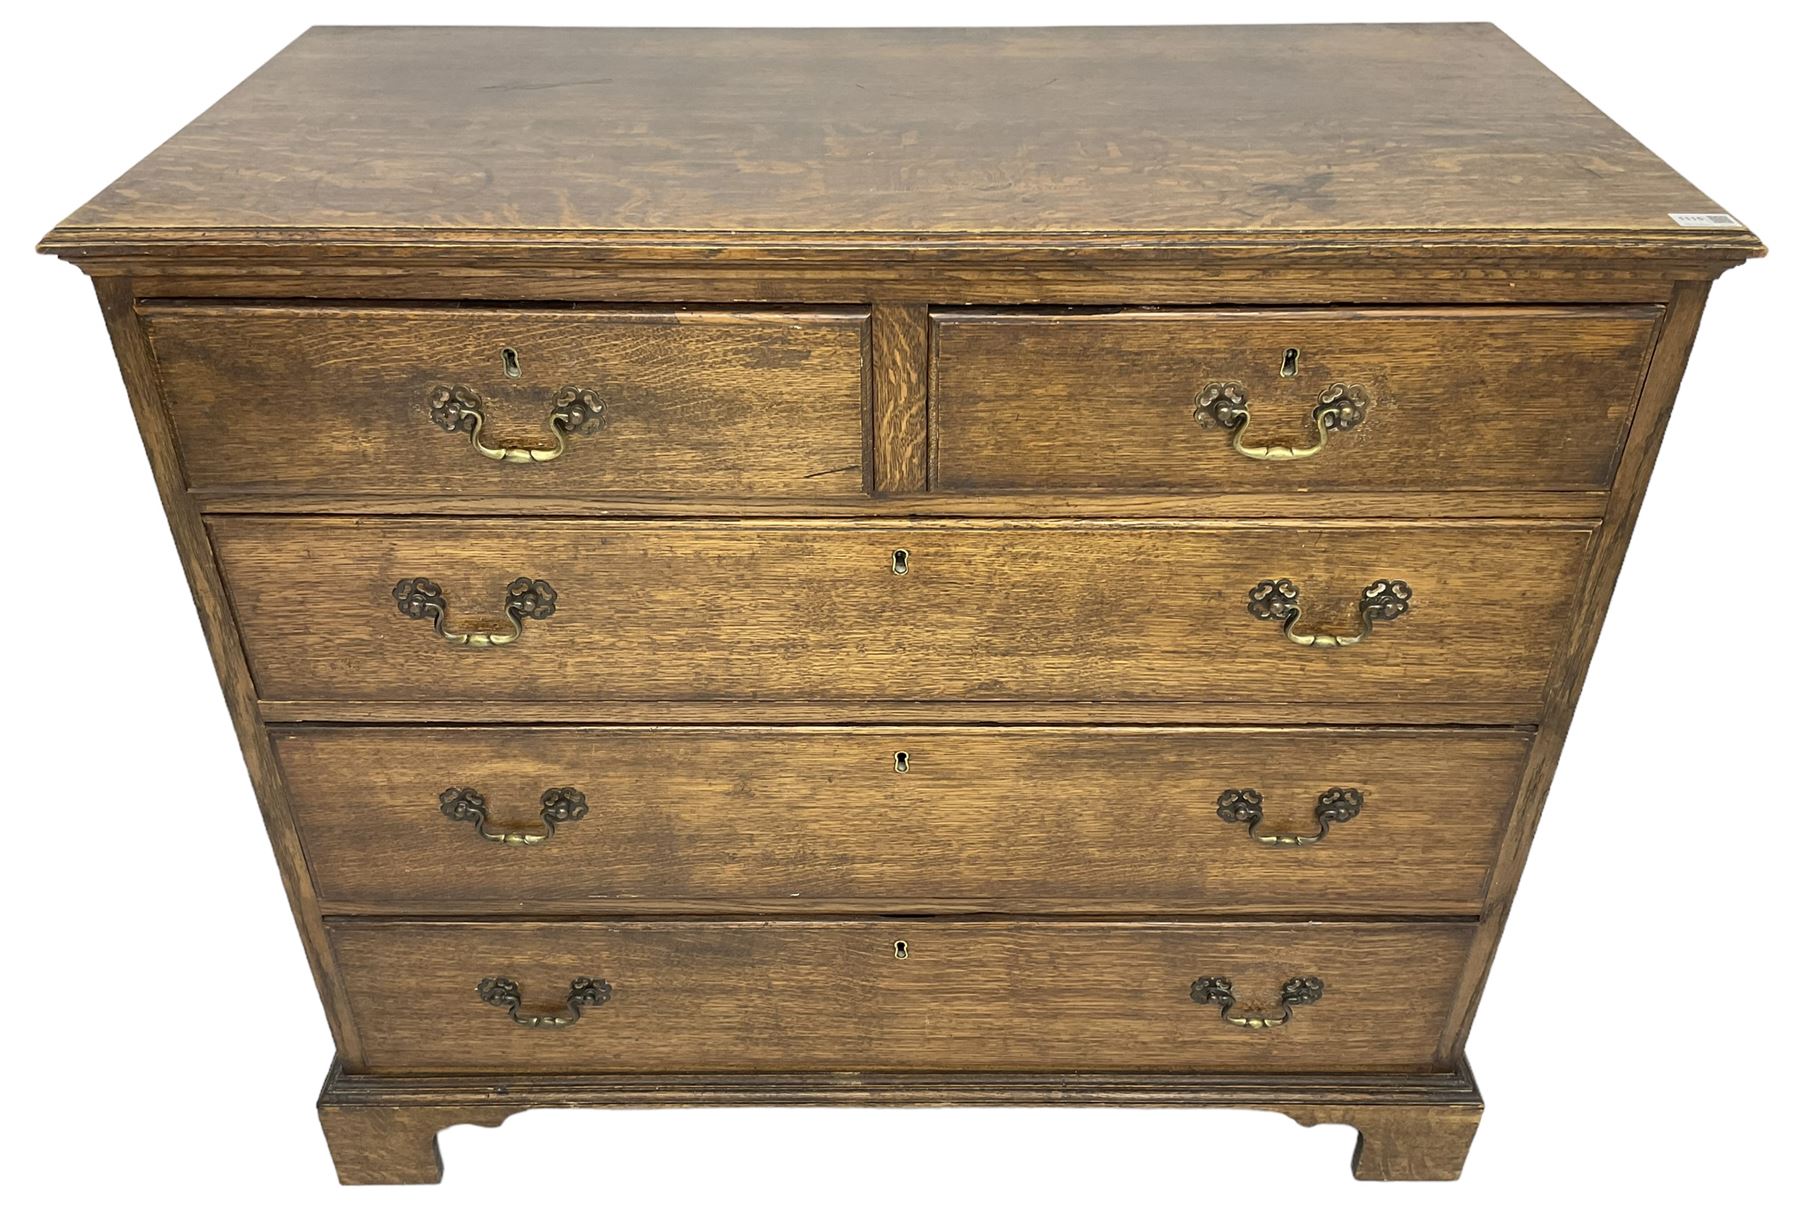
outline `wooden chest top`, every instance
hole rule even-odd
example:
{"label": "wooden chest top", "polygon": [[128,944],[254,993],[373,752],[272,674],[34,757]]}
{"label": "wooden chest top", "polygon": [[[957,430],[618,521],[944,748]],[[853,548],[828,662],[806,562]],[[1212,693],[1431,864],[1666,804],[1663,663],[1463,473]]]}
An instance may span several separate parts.
{"label": "wooden chest top", "polygon": [[937,249],[1004,238],[1060,248],[1245,244],[1269,248],[1451,248],[1564,243],[1609,253],[1670,251],[1727,264],[1762,251],[1747,229],[1680,226],[1670,215],[1721,210],[1492,25],[1463,24],[983,30],[697,30],[314,28],[52,232],[44,247],[78,259],[196,251],[225,256],[291,244],[423,244],[452,260],[517,244],[802,250]]}

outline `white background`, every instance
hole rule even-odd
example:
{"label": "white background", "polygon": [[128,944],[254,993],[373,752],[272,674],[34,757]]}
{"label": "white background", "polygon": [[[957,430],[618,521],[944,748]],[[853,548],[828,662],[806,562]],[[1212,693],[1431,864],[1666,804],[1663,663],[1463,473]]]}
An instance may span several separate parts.
{"label": "white background", "polygon": [[[1108,3],[709,4],[263,3],[19,6],[5,24],[4,356],[0,358],[0,443],[6,458],[5,820],[0,888],[5,917],[6,1203],[30,1222],[32,1202],[132,1219],[160,1208],[206,1223],[236,1212],[337,1222],[560,1222],[1007,1223],[1514,1221],[1521,1213],[1618,1211],[1622,1222],[1733,1215],[1784,1202],[1796,1101],[1792,916],[1800,806],[1795,769],[1794,532],[1797,326],[1792,7],[1772,4],[1238,4]],[[1776,254],[1725,275],[1712,300],[1469,1052],[1490,1106],[1460,1184],[1357,1185],[1347,1172],[1352,1133],[1254,1113],[1081,1110],[733,1110],[525,1114],[494,1131],[459,1126],[443,1136],[448,1178],[439,1188],[339,1189],[311,1108],[331,1047],[95,304],[77,270],[29,251],[40,235],[310,24],[478,23],[585,24],[1053,24],[1231,21],[1252,10],[1260,20],[1493,20],[1763,237]],[[1319,67],[1355,90],[1356,64],[1322,62]]]}

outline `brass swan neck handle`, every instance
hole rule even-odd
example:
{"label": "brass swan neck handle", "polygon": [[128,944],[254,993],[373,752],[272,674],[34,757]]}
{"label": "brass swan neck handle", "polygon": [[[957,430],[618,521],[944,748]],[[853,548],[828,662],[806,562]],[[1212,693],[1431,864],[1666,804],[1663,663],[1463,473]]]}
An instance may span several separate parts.
{"label": "brass swan neck handle", "polygon": [[1190,989],[1190,998],[1198,1004],[1218,1007],[1222,1019],[1231,1025],[1251,1030],[1265,1030],[1287,1025],[1292,1019],[1295,1008],[1315,1003],[1323,996],[1324,984],[1318,976],[1302,976],[1290,979],[1282,985],[1278,998],[1279,1013],[1233,1013],[1237,1001],[1231,980],[1224,977],[1202,977],[1195,980]]}
{"label": "brass swan neck handle", "polygon": [[485,840],[508,846],[536,846],[549,841],[561,823],[578,821],[588,813],[587,799],[581,791],[572,787],[551,788],[542,794],[538,819],[542,827],[539,831],[495,831],[487,826],[490,816],[486,798],[475,789],[452,787],[439,795],[439,809],[448,819],[472,823],[477,834]]}
{"label": "brass swan neck handle", "polygon": [[480,396],[467,385],[436,385],[429,395],[430,416],[433,423],[448,433],[467,432],[475,452],[489,459],[506,463],[542,463],[556,460],[565,453],[571,434],[590,434],[600,425],[602,405],[596,393],[582,387],[566,386],[551,395],[552,406],[545,421],[556,441],[550,448],[499,444],[484,441],[485,409]]}
{"label": "brass swan neck handle", "polygon": [[1219,795],[1216,812],[1226,823],[1245,823],[1250,838],[1262,846],[1297,847],[1315,845],[1327,837],[1331,825],[1349,821],[1361,812],[1365,799],[1358,789],[1335,787],[1320,793],[1313,811],[1317,827],[1316,833],[1295,835],[1259,833],[1258,828],[1265,818],[1261,793],[1253,789],[1227,789]]}
{"label": "brass swan neck handle", "polygon": [[1230,431],[1229,443],[1239,455],[1258,460],[1285,461],[1310,458],[1322,453],[1332,432],[1352,430],[1365,419],[1373,401],[1360,385],[1331,384],[1324,389],[1310,415],[1314,438],[1307,444],[1248,444],[1244,437],[1250,425],[1249,399],[1241,384],[1229,380],[1206,383],[1195,399],[1194,419],[1204,427],[1224,427]]}
{"label": "brass swan neck handle", "polygon": [[487,977],[479,982],[476,990],[479,998],[489,1005],[505,1009],[514,1023],[531,1028],[555,1028],[571,1026],[580,1021],[586,1008],[597,1008],[609,1002],[613,989],[606,980],[589,977],[578,977],[571,982],[563,1011],[552,1014],[522,1014],[522,992],[518,982],[504,977]]}
{"label": "brass swan neck handle", "polygon": [[1302,613],[1300,588],[1292,580],[1262,580],[1249,591],[1248,611],[1260,620],[1280,620],[1286,639],[1300,646],[1327,648],[1352,646],[1365,641],[1377,621],[1394,621],[1410,611],[1413,591],[1406,582],[1398,579],[1378,579],[1366,586],[1358,603],[1360,628],[1347,634],[1298,631],[1296,627]]}
{"label": "brass swan neck handle", "polygon": [[429,620],[440,638],[455,646],[478,647],[499,647],[515,642],[523,632],[524,619],[542,620],[550,618],[556,611],[557,592],[547,581],[522,577],[515,579],[506,590],[503,612],[511,630],[486,632],[458,632],[448,628],[448,600],[439,584],[426,577],[401,580],[392,591],[400,614],[412,619]]}

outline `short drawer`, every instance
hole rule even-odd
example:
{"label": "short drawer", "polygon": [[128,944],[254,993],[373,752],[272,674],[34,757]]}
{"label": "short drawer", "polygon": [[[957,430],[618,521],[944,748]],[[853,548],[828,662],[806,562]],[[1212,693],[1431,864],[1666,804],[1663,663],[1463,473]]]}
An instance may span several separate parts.
{"label": "short drawer", "polygon": [[1149,310],[1060,314],[950,311],[933,316],[934,372],[929,428],[933,489],[972,492],[1594,491],[1609,487],[1660,319],[1657,308]]}
{"label": "short drawer", "polygon": [[[1474,928],[1456,923],[1221,924],[907,920],[418,923],[340,920],[327,927],[369,1071],[393,1071],[1111,1070],[1421,1071],[1443,1067],[1437,1052]],[[573,1025],[519,1025],[519,1020],[562,1018]]]}
{"label": "short drawer", "polygon": [[[1591,533],[1581,526],[1104,526],[1069,523],[973,526],[939,522],[723,523],[342,519],[231,516],[209,522],[260,694],[265,700],[405,700],[423,721],[475,702],[577,703],[612,700],[1162,701],[1302,706],[1324,723],[1339,704],[1388,713],[1381,722],[1417,722],[1417,704],[1465,705],[1456,723],[1510,723],[1535,717],[1550,665],[1566,633]],[[1314,637],[1361,638],[1354,645],[1320,649]]]}
{"label": "short drawer", "polygon": [[294,728],[271,733],[315,884],[324,906],[493,911],[633,909],[1077,911],[1101,908],[1423,914],[1479,912],[1490,867],[1517,789],[1530,737],[1515,732],[1105,728]]}
{"label": "short drawer", "polygon": [[382,497],[422,494],[784,498],[858,495],[864,490],[866,313],[848,310],[546,310],[350,307],[203,307],[150,305],[143,314],[190,486],[200,492],[306,493]]}

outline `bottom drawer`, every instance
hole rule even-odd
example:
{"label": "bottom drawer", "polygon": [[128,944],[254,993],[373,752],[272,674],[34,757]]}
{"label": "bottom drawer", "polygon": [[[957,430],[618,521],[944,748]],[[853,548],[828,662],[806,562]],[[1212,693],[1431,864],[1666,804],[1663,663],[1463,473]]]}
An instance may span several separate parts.
{"label": "bottom drawer", "polygon": [[[894,920],[853,921],[451,922],[336,921],[328,926],[369,1071],[1141,1070],[1420,1071],[1442,1066],[1436,1053],[1474,929],[1459,923],[1241,923]],[[576,978],[596,980],[577,1022],[566,1002]]]}

